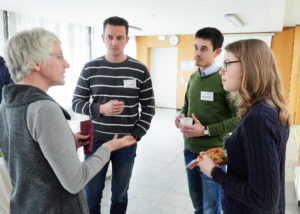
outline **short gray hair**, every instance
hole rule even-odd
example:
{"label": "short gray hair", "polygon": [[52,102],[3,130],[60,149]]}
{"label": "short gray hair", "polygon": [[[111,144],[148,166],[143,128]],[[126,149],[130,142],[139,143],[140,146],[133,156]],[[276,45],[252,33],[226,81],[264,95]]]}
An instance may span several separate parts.
{"label": "short gray hair", "polygon": [[49,59],[49,55],[53,52],[54,44],[55,42],[59,44],[61,43],[57,36],[53,33],[49,31],[42,28],[32,28],[34,29],[21,31],[10,38],[6,46],[5,53],[5,59],[11,75],[13,80],[17,82],[25,77],[32,71],[32,67],[37,64],[44,63]]}

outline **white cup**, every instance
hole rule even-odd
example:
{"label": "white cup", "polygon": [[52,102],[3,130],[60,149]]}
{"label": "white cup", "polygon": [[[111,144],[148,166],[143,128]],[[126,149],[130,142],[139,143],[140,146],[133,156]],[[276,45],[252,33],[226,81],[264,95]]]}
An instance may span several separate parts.
{"label": "white cup", "polygon": [[185,118],[180,118],[180,123],[184,125],[192,125],[193,123],[193,119],[189,117],[183,117]]}

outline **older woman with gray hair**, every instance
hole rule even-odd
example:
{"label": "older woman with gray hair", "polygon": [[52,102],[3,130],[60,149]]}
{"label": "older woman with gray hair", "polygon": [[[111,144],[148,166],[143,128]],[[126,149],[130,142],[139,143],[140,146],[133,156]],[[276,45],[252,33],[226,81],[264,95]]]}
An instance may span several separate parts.
{"label": "older woman with gray hair", "polygon": [[65,84],[64,77],[65,69],[70,66],[64,58],[59,39],[52,33],[39,27],[31,30],[23,31],[15,35],[8,41],[5,56],[10,73],[16,84],[5,86],[3,90],[3,99],[0,108],[0,145],[11,179],[13,188],[10,201],[10,213],[73,213],[88,213],[88,209],[83,195],[82,188],[108,162],[111,152],[134,143],[128,136],[118,139],[116,135],[113,140],[106,143],[82,163],[77,156],[77,141],[68,124],[66,119],[70,119],[68,113],[55,102],[46,92],[52,86]]}

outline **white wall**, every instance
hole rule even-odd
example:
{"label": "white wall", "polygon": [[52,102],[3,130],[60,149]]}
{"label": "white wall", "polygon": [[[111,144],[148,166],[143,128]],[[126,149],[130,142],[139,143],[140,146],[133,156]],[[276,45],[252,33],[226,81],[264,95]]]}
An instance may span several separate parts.
{"label": "white wall", "polygon": [[172,108],[176,108],[176,99],[177,77],[177,48],[151,48],[151,74],[154,92],[155,100],[155,106],[158,107]]}
{"label": "white wall", "polygon": [[2,19],[1,17],[3,17],[3,12],[4,11],[0,10],[0,29],[1,29],[0,32],[0,54],[3,58],[5,43],[4,37],[4,33],[3,28],[4,30],[3,22],[3,18]]}
{"label": "white wall", "polygon": [[240,34],[224,35],[224,41],[222,50],[221,54],[217,57],[215,61],[217,65],[221,66],[224,60],[225,49],[226,45],[230,43],[238,40],[247,39],[258,39],[262,40],[267,43],[267,44],[270,48],[271,44],[272,36],[275,34],[271,33],[262,33],[260,34]]}

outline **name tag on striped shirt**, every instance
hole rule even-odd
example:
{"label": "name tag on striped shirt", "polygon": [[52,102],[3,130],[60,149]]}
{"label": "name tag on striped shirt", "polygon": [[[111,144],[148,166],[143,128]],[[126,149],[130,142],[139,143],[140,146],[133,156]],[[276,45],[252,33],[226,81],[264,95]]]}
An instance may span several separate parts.
{"label": "name tag on striped shirt", "polygon": [[124,88],[136,88],[136,80],[135,79],[132,79],[128,80],[124,80]]}

